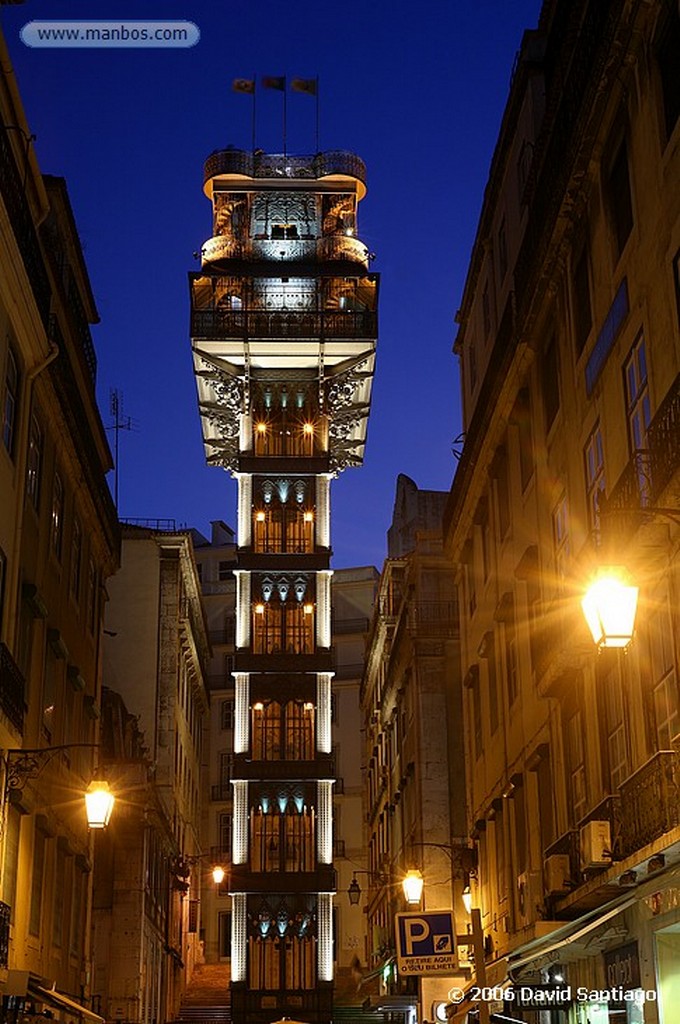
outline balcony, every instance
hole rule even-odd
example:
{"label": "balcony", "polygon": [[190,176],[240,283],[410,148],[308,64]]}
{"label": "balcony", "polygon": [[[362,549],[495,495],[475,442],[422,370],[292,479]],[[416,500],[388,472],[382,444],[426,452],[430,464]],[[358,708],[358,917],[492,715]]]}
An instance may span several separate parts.
{"label": "balcony", "polygon": [[[647,433],[647,447],[634,452],[609,497],[604,504],[603,509],[605,520],[604,526],[608,537],[614,535],[620,539],[624,535],[630,535],[638,524],[646,509],[657,504],[674,476],[680,468],[680,375],[678,375],[652,420]],[[606,518],[613,513],[611,521]]]}
{"label": "balcony", "polygon": [[368,272],[370,255],[367,246],[356,237],[345,235],[330,235],[319,238],[306,236],[295,238],[235,238],[227,234],[210,237],[201,248],[202,268],[212,268],[223,265],[231,270],[243,265],[249,272],[271,274],[271,265],[285,263],[289,270],[291,263],[298,268],[313,268],[324,275],[331,274],[363,275]]}
{"label": "balcony", "polygon": [[234,148],[214,151],[206,160],[204,166],[204,183],[217,176],[233,176],[257,178],[317,179],[329,176],[351,177],[365,185],[366,179],[366,168],[364,162],[356,154],[346,151],[334,151],[305,155],[270,154],[261,152],[252,152]]}
{"label": "balcony", "polygon": [[25,705],[25,680],[5,643],[0,643],[0,707],[9,720],[19,732],[23,733]]}
{"label": "balcony", "polygon": [[192,308],[190,334],[194,338],[219,339],[275,339],[326,340],[375,338],[377,334],[377,312],[362,310],[256,310],[208,309]]}
{"label": "balcony", "polygon": [[231,892],[268,893],[279,893],[283,887],[286,892],[304,893],[321,892],[334,892],[337,887],[337,879],[335,869],[329,864],[318,864],[315,870],[290,870],[254,871],[246,864],[232,865],[229,884]]}
{"label": "balcony", "polygon": [[621,835],[621,856],[626,857],[662,837],[680,824],[680,767],[676,751],[659,751],[620,786],[622,810]]}
{"label": "balcony", "polygon": [[408,627],[409,632],[419,637],[439,637],[454,638],[459,636],[458,608],[456,602],[450,601],[426,601],[412,604],[408,610]]}

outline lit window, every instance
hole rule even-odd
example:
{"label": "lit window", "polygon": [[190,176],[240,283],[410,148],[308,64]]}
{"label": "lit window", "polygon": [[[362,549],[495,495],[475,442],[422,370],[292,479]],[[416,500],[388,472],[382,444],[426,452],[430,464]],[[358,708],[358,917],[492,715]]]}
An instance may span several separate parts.
{"label": "lit window", "polygon": [[78,518],[74,516],[71,546],[71,557],[70,590],[75,599],[78,600],[80,596],[83,541],[82,527]]}
{"label": "lit window", "polygon": [[37,509],[39,501],[43,445],[43,433],[37,418],[32,415],[31,422],[27,462],[27,475],[26,488],[27,494],[33,505]]}
{"label": "lit window", "polygon": [[53,483],[51,519],[51,543],[54,553],[60,558],[62,553],[63,533],[64,499],[64,490],[62,480],[58,473],[55,472]]}
{"label": "lit window", "polygon": [[590,525],[592,530],[599,530],[599,507],[606,488],[603,448],[601,432],[598,424],[592,432],[584,449],[587,498],[588,502]]}
{"label": "lit window", "polygon": [[8,348],[5,375],[5,389],[3,419],[3,439],[5,447],[10,455],[13,455],[17,422],[19,391],[19,375],[18,364],[12,348]]}

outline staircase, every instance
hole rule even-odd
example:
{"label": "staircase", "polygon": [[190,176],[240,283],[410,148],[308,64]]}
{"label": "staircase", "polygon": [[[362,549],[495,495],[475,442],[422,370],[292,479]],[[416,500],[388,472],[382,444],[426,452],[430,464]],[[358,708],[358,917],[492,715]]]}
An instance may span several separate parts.
{"label": "staircase", "polygon": [[230,976],[229,966],[222,964],[200,964],[195,969],[191,981],[184,995],[177,1019],[176,1024],[231,1024],[231,1012],[229,986]]}

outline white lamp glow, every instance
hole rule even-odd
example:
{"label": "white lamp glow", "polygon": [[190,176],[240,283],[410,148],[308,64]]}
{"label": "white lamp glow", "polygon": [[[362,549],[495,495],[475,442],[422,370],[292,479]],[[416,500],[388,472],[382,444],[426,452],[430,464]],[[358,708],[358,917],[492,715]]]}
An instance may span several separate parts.
{"label": "white lamp glow", "polygon": [[584,614],[595,643],[598,647],[626,648],[630,643],[633,636],[639,588],[625,582],[625,572],[616,566],[601,570],[591,585],[581,603]]}
{"label": "white lamp glow", "polygon": [[466,885],[463,891],[462,896],[462,901],[464,905],[466,913],[470,915],[472,907],[472,895],[470,886]]}
{"label": "white lamp glow", "polygon": [[405,898],[410,905],[416,905],[420,903],[422,895],[424,881],[421,871],[414,869],[410,869],[407,873],[402,882],[402,886]]}
{"label": "white lamp glow", "polygon": [[95,780],[90,783],[85,797],[88,827],[92,829],[103,829],[108,825],[115,800],[115,796],[111,793],[107,781]]}
{"label": "white lamp glow", "polygon": [[225,872],[224,868],[220,865],[215,865],[212,870],[212,877],[215,884],[220,885],[224,880],[225,876]]}

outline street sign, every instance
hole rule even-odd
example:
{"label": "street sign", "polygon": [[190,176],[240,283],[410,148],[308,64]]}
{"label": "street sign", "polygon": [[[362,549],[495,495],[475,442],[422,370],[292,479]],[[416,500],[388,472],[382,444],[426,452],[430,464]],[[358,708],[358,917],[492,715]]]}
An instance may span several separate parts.
{"label": "street sign", "polygon": [[396,915],[395,922],[398,969],[400,975],[428,976],[454,973],[457,969],[454,916],[452,911],[434,911],[418,913],[401,913]]}

